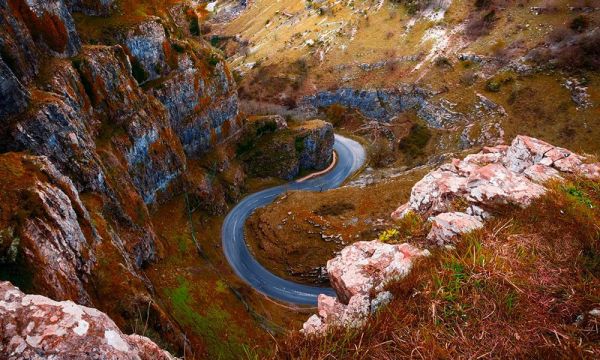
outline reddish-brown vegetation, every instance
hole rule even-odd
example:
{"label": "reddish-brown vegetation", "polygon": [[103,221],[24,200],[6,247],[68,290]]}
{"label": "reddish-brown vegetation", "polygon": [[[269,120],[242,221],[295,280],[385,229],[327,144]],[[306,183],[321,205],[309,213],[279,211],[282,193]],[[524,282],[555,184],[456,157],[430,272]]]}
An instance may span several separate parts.
{"label": "reddish-brown vegetation", "polygon": [[67,30],[61,19],[56,15],[45,12],[41,17],[37,16],[23,0],[9,0],[9,3],[13,10],[14,14],[18,17],[20,17],[27,26],[32,36],[37,37],[44,41],[51,50],[61,53],[65,50],[68,40],[68,35]]}
{"label": "reddish-brown vegetation", "polygon": [[551,192],[527,209],[503,208],[495,209],[496,218],[488,223],[483,230],[464,237],[455,250],[439,250],[430,258],[420,262],[408,277],[390,287],[396,298],[389,307],[383,310],[362,329],[353,331],[343,330],[334,331],[321,338],[293,334],[278,344],[274,358],[301,359],[351,358],[356,359],[435,358],[473,358],[482,357],[505,358],[591,358],[600,356],[598,324],[600,319],[589,312],[600,307],[600,232],[599,224],[600,183],[574,179],[564,184],[553,184]]}

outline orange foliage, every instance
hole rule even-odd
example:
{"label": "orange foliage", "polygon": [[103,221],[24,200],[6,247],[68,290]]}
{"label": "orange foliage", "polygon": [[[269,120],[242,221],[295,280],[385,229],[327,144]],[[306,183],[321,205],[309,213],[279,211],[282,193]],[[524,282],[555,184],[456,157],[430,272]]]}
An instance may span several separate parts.
{"label": "orange foliage", "polygon": [[23,0],[9,0],[10,5],[13,9],[15,16],[21,18],[28,28],[33,37],[37,37],[45,42],[51,50],[61,53],[65,51],[68,40],[68,35],[67,30],[61,19],[56,15],[45,12],[40,19]]}

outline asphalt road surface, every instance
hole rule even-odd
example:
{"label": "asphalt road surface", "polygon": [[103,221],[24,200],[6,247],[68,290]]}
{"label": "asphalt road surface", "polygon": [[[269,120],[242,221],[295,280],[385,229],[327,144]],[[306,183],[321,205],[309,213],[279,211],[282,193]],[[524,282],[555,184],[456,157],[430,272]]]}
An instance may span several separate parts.
{"label": "asphalt road surface", "polygon": [[363,164],[366,158],[364,149],[358,142],[336,134],[334,148],[338,156],[337,164],[331,171],[323,175],[300,182],[296,181],[264,190],[247,196],[234,207],[225,218],[222,229],[222,241],[224,253],[230,265],[238,276],[258,291],[272,298],[289,303],[307,305],[316,305],[318,295],[323,293],[335,297],[334,289],[325,287],[316,287],[300,284],[278,277],[262,266],[252,255],[245,241],[244,234],[245,222],[255,209],[268,205],[284,192],[292,190],[321,191],[339,187],[346,179],[357,171]]}

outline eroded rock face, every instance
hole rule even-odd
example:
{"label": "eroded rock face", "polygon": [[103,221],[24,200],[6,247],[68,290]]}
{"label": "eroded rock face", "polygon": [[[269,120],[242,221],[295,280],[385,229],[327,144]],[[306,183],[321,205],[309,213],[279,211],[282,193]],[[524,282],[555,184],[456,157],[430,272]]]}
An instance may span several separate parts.
{"label": "eroded rock face", "polygon": [[337,295],[337,299],[323,294],[318,296],[318,315],[314,315],[303,325],[303,332],[307,334],[314,333],[318,334],[325,332],[328,328],[340,326],[349,327],[356,327],[361,326],[369,315],[390,301],[392,297],[389,292],[383,292],[384,286],[390,282],[401,279],[409,273],[416,258],[429,255],[428,250],[420,250],[408,244],[393,245],[375,241],[360,241],[344,248],[339,255],[327,263],[327,269],[330,281]]}
{"label": "eroded rock face", "polygon": [[[129,49],[126,36],[106,34],[113,46],[80,44],[69,9],[91,15],[107,15],[116,5],[115,0],[0,0],[0,119],[2,123],[0,131],[0,189],[3,194],[0,204],[0,265],[16,271],[7,276],[25,289],[59,300],[71,300],[100,307],[125,327],[133,318],[138,305],[151,303],[151,325],[176,348],[182,345],[180,329],[153,298],[152,285],[140,269],[154,260],[159,250],[150,215],[154,206],[179,194],[184,187],[204,207],[226,208],[226,201],[238,195],[244,179],[243,168],[233,165],[219,166],[218,173],[228,171],[229,179],[214,181],[196,161],[193,174],[188,171],[188,157],[199,156],[239,128],[236,85],[224,61],[200,38],[185,37],[189,32],[188,9],[192,2],[180,2],[162,19],[151,17],[131,27]],[[145,72],[154,81],[141,87],[136,77]],[[180,33],[170,16],[177,17],[184,28]]]}
{"label": "eroded rock face", "polygon": [[358,110],[367,117],[380,121],[388,122],[399,113],[412,109],[416,110],[418,115],[433,128],[442,128],[456,123],[462,119],[461,115],[431,101],[432,93],[427,90],[413,86],[402,84],[394,89],[375,89],[357,90],[349,88],[342,88],[335,91],[324,91],[303,99],[300,105],[309,108],[319,108],[337,104]]}
{"label": "eroded rock face", "polygon": [[241,143],[241,158],[244,162],[250,174],[261,177],[267,177],[271,176],[290,180],[297,176],[302,170],[321,170],[329,166],[332,160],[334,140],[333,126],[329,123],[319,120],[305,121],[298,125],[292,127],[282,126],[280,120],[274,118],[269,120],[261,119],[252,119],[248,121]]}
{"label": "eroded rock face", "polygon": [[310,169],[321,170],[326,168],[331,162],[334,142],[334,136],[333,127],[330,123],[314,120],[300,127],[302,134],[302,142],[301,151],[299,151],[299,169]]}
{"label": "eroded rock face", "polygon": [[26,109],[29,102],[30,96],[29,92],[23,86],[13,74],[4,61],[0,57],[0,118],[4,119],[11,115],[16,114]]}
{"label": "eroded rock face", "polygon": [[27,295],[8,282],[0,282],[0,351],[10,359],[46,359],[58,356],[62,358],[80,358],[168,360],[174,358],[167,352],[161,349],[149,339],[143,336],[123,334],[112,320],[105,314],[93,308],[78,305],[70,301],[58,302],[39,295]]}
{"label": "eroded rock face", "polygon": [[188,157],[197,157],[208,150],[219,141],[227,138],[236,132],[240,125],[237,120],[238,114],[238,100],[235,84],[229,71],[221,61],[213,66],[205,63],[205,58],[213,55],[207,49],[204,54],[186,48],[180,55],[174,49],[172,57],[177,57],[177,69],[173,71],[169,77],[151,90],[154,95],[160,100],[169,112],[171,126],[179,138]]}
{"label": "eroded rock face", "polygon": [[[450,242],[457,234],[471,231],[482,226],[479,221],[487,216],[480,206],[496,204],[512,204],[525,207],[545,193],[547,189],[542,185],[545,181],[561,178],[561,174],[569,173],[595,179],[600,178],[600,163],[586,163],[586,158],[570,151],[527,136],[517,136],[510,146],[501,145],[483,149],[480,153],[469,155],[463,160],[454,159],[451,163],[443,165],[428,174],[413,187],[409,201],[392,213],[392,218],[399,219],[411,211],[431,217],[433,226],[428,238],[433,242],[441,245]],[[466,202],[469,206],[468,214],[451,212],[453,202],[458,200]]]}
{"label": "eroded rock face", "polygon": [[119,45],[114,47],[86,47],[79,64],[79,70],[91,89],[92,103],[95,111],[107,126],[123,132],[121,136],[115,133],[111,140],[124,156],[134,185],[146,203],[153,203],[156,199],[157,193],[164,190],[169,183],[180,175],[185,167],[185,158],[180,144],[169,125],[168,116],[163,106],[154,97],[146,95],[137,85],[131,74],[131,69],[124,51]]}
{"label": "eroded rock face", "polygon": [[81,12],[87,15],[94,16],[108,16],[113,9],[115,4],[115,0],[68,0],[72,11]]}
{"label": "eroded rock face", "polygon": [[132,56],[132,62],[139,73],[137,77],[138,81],[143,82],[155,79],[168,72],[169,68],[166,62],[165,47],[170,48],[163,25],[158,20],[155,19],[141,23],[133,29],[129,31],[126,37],[125,44]]}
{"label": "eroded rock face", "polygon": [[[93,246],[101,240],[90,220],[90,216],[80,200],[79,195],[71,180],[59,173],[47,158],[8,153],[0,156],[0,166],[4,174],[0,184],[2,191],[10,191],[13,197],[1,206],[2,212],[0,219],[1,227],[13,230],[0,238],[0,256],[5,264],[13,264],[22,251],[20,258],[32,269],[33,282],[43,289],[45,294],[58,298],[70,298],[89,305],[91,301],[85,286],[97,261]],[[19,211],[25,213],[20,221],[14,222],[11,207],[16,204],[20,207]],[[26,216],[27,212],[34,212],[34,216]]]}
{"label": "eroded rock face", "polygon": [[38,46],[42,48],[54,56],[63,57],[68,57],[77,54],[81,46],[81,42],[77,33],[73,19],[68,8],[62,0],[4,0],[1,2],[6,3],[12,8],[11,12],[15,16],[16,20],[23,23]]}

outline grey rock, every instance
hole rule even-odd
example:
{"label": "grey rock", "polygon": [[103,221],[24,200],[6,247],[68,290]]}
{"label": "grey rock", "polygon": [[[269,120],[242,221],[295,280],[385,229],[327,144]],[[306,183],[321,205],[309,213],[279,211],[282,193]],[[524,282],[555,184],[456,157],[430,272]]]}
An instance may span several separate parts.
{"label": "grey rock", "polygon": [[0,119],[4,119],[12,115],[22,112],[27,108],[30,98],[29,92],[14,75],[1,58],[0,59]]}
{"label": "grey rock", "polygon": [[110,15],[116,4],[115,0],[68,0],[71,10],[75,12],[80,12],[92,16],[106,16]]}
{"label": "grey rock", "polygon": [[429,100],[433,93],[424,89],[412,86],[400,86],[395,89],[375,89],[357,90],[349,88],[342,88],[335,91],[325,91],[304,98],[299,105],[303,107],[322,108],[337,104],[358,110],[365,116],[379,121],[388,122],[400,113],[412,109],[416,109],[419,116],[428,123],[430,127],[438,128],[453,124],[461,120],[461,115],[441,105],[434,104]]}

